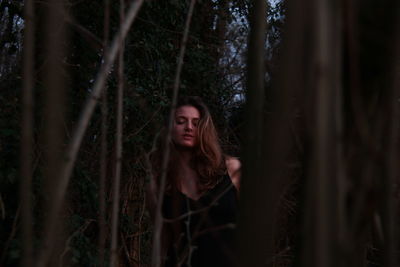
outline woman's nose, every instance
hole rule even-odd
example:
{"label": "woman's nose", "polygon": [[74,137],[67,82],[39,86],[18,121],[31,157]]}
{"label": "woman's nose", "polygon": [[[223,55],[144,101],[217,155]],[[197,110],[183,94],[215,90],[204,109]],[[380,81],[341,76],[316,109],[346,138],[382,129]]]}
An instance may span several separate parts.
{"label": "woman's nose", "polygon": [[189,130],[193,130],[193,126],[192,122],[188,121],[186,124],[186,129]]}

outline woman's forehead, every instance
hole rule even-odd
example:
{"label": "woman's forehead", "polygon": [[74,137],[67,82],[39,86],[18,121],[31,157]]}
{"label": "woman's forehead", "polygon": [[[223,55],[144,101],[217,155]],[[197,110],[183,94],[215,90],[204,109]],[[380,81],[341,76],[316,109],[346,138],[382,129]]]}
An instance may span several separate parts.
{"label": "woman's forehead", "polygon": [[186,106],[182,106],[178,108],[177,108],[175,113],[176,117],[180,117],[195,118],[200,118],[200,113],[198,109],[194,107],[189,105],[184,105]]}

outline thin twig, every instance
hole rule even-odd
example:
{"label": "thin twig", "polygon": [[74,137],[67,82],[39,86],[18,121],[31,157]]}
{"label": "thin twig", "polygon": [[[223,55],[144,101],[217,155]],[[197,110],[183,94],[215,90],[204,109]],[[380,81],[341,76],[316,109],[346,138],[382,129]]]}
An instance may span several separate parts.
{"label": "thin twig", "polygon": [[7,252],[11,242],[14,238],[17,231],[17,227],[20,214],[21,210],[21,206],[19,206],[16,212],[12,227],[12,229],[8,239],[7,240],[4,244],[2,248],[2,253],[0,262],[4,262],[4,258],[5,259],[7,254],[5,253]]}
{"label": "thin twig", "polygon": [[192,211],[191,210],[186,213],[181,215],[178,217],[172,219],[168,219],[164,218],[163,220],[166,222],[171,223],[187,218],[186,217],[201,213],[205,212],[206,211],[215,205],[217,205],[217,201],[229,191],[234,185],[232,184],[229,186],[223,191],[207,206],[203,208]]}
{"label": "thin twig", "polygon": [[236,228],[236,224],[234,223],[227,223],[225,224],[212,227],[210,227],[201,231],[197,232],[195,236],[194,237],[198,238],[199,236],[207,234],[213,232],[215,232],[227,229],[234,229]]}
{"label": "thin twig", "polygon": [[133,137],[134,137],[140,133],[144,128],[146,128],[149,123],[154,119],[161,109],[161,106],[159,106],[155,112],[151,115],[150,119],[143,124],[140,128],[131,134],[125,136],[124,140],[128,140]]}
{"label": "thin twig", "polygon": [[79,228],[67,239],[65,243],[65,247],[62,254],[61,255],[59,261],[59,267],[62,267],[63,265],[63,260],[65,256],[71,249],[71,245],[70,245],[74,237],[78,235],[79,233],[83,233],[92,222],[94,222],[94,220],[88,220]]}
{"label": "thin twig", "polygon": [[187,265],[189,267],[191,267],[191,262],[193,250],[196,248],[193,246],[192,245],[192,239],[190,226],[191,224],[191,219],[189,198],[186,198],[186,203],[189,215],[187,216],[187,220],[185,221],[186,231],[186,235],[188,247],[189,251],[188,250]]}
{"label": "thin twig", "polygon": [[[81,25],[70,15],[67,15],[65,19],[67,23],[69,23],[82,37],[95,51],[102,50],[100,49],[106,48],[107,43],[106,43],[99,38],[97,36]],[[106,12],[107,8],[105,8]],[[105,19],[106,21],[106,16]]]}
{"label": "thin twig", "polygon": [[126,255],[126,257],[128,260],[128,262],[131,262],[131,258],[126,242],[126,238],[124,237],[122,233],[121,232],[121,236],[120,239],[121,237],[122,248],[124,251]]}
{"label": "thin twig", "polygon": [[[105,185],[107,170],[107,150],[108,144],[107,140],[108,124],[108,114],[107,91],[107,85],[105,82],[102,96],[101,111],[102,120],[101,131],[101,142],[100,165],[100,170],[99,193],[99,249],[99,261],[100,267],[104,267],[104,261],[106,233],[106,200]],[[103,44],[105,48],[104,51],[105,56],[108,52],[109,27],[110,11],[110,5],[109,0],[104,0],[104,31]]]}
{"label": "thin twig", "polygon": [[152,231],[147,230],[142,232],[141,230],[139,233],[139,231],[135,233],[130,235],[126,235],[126,238],[129,238],[127,239],[132,238],[139,237],[146,234],[150,233]]}
{"label": "thin twig", "polygon": [[169,148],[171,139],[171,135],[173,120],[175,113],[176,106],[178,93],[179,90],[180,78],[186,46],[190,25],[194,7],[196,0],[191,0],[190,6],[186,20],[184,32],[182,39],[182,43],[179,56],[174,86],[171,108],[169,116],[168,127],[165,142],[165,149],[163,154],[162,171],[156,209],[155,227],[153,240],[152,263],[153,267],[159,267],[161,264],[161,236],[163,220],[162,219],[162,208],[166,181],[166,177],[169,159],[170,152]]}
{"label": "thin twig", "polygon": [[2,199],[1,194],[0,195],[0,217],[3,221],[5,217],[5,205]]}
{"label": "thin twig", "polygon": [[[146,205],[146,199],[144,196],[143,201],[143,203],[141,212],[138,223],[138,241],[137,239],[138,245],[138,259],[139,267],[141,266],[141,248],[142,224],[143,219]],[[144,182],[143,184],[141,187],[141,188],[145,188],[144,186]],[[145,192],[142,191],[142,196]]]}
{"label": "thin twig", "polygon": [[74,132],[73,137],[69,145],[66,153],[65,162],[59,178],[59,183],[54,190],[55,192],[55,198],[49,212],[49,226],[46,230],[41,253],[39,258],[42,264],[38,266],[45,266],[44,262],[48,256],[49,249],[53,244],[55,236],[55,224],[62,205],[79,149],[84,135],[95,107],[100,96],[106,80],[121,45],[121,40],[124,40],[144,0],[137,0],[131,4],[130,9],[128,10],[126,18],[120,30],[115,37],[107,54],[103,65],[100,70],[90,95],[86,103]]}

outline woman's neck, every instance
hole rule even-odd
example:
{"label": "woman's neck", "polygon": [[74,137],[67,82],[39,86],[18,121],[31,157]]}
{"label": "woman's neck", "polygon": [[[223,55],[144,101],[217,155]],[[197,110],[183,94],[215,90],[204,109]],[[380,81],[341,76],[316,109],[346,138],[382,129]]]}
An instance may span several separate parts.
{"label": "woman's neck", "polygon": [[185,164],[189,165],[190,162],[192,158],[193,154],[191,150],[180,150],[179,152],[178,150],[179,157],[182,163]]}
{"label": "woman's neck", "polygon": [[179,169],[178,180],[178,187],[180,191],[188,197],[192,199],[196,200],[200,197],[199,192],[199,185],[198,187],[199,178],[197,173],[192,167],[190,162],[191,162],[194,153],[190,150],[182,150],[184,151],[179,151],[178,156],[180,160],[181,168]]}

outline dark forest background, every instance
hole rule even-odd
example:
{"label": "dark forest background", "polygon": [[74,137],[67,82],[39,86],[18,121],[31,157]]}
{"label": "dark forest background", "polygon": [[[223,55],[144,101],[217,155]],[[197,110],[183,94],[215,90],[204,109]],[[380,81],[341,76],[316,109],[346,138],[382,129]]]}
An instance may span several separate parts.
{"label": "dark forest background", "polygon": [[[145,188],[149,180],[147,154],[151,150],[171,107],[181,50],[185,48],[179,84],[179,95],[200,95],[209,106],[218,130],[224,153],[241,158],[243,170],[238,242],[243,266],[400,266],[399,206],[399,141],[400,7],[396,0],[366,1],[295,0],[283,2],[236,0],[196,0],[192,15],[188,16],[191,1],[178,0],[152,1],[91,1],[85,0],[55,1],[34,1],[0,0],[0,266],[106,266],[151,266],[153,224],[146,209]],[[128,16],[131,5],[137,5],[138,13],[119,49],[123,52],[108,71],[103,72],[107,77],[102,94],[91,97],[105,64],[124,17]],[[89,121],[75,161],[71,160],[70,148],[88,99],[95,99],[98,103]],[[64,194],[56,193],[69,161],[73,166]],[[118,263],[113,261],[112,238],[118,240],[116,251]],[[52,208],[60,201],[60,207],[52,216]],[[182,42],[185,28],[189,30],[186,42]],[[117,233],[112,234],[113,222],[118,224]],[[111,215],[116,207],[119,221]],[[191,19],[190,28],[186,26],[187,18]]]}

